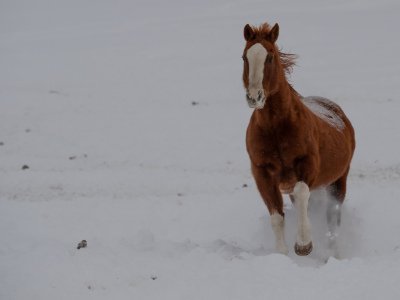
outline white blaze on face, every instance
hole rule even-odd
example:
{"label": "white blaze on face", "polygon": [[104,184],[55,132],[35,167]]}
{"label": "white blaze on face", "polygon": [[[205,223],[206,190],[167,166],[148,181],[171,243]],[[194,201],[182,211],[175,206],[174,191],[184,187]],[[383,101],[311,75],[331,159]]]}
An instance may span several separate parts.
{"label": "white blaze on face", "polygon": [[249,78],[248,97],[255,101],[258,99],[259,95],[261,95],[262,103],[256,103],[256,107],[261,105],[264,106],[265,101],[265,97],[262,84],[264,73],[264,65],[268,52],[259,42],[248,49],[247,54],[247,58],[249,65]]}

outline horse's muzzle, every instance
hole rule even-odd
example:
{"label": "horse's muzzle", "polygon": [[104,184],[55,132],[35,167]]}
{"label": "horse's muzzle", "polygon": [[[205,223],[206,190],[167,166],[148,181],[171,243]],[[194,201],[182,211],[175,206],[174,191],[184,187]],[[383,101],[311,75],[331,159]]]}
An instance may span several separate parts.
{"label": "horse's muzzle", "polygon": [[265,104],[266,98],[264,94],[263,90],[254,91],[250,90],[248,92],[247,90],[246,97],[247,101],[250,108],[261,109],[263,108]]}

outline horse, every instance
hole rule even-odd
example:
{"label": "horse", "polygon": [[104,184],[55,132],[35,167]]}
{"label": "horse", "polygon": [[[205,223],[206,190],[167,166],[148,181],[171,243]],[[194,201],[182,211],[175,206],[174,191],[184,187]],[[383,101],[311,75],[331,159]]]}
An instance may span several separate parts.
{"label": "horse", "polygon": [[297,219],[297,232],[294,250],[297,255],[306,256],[312,252],[313,246],[307,209],[311,191],[324,187],[335,200],[327,208],[328,233],[333,238],[337,235],[336,230],[340,224],[342,204],[345,198],[347,178],[355,147],[355,134],[351,123],[340,107],[335,103],[323,97],[302,97],[287,80],[287,75],[290,74],[295,63],[296,55],[281,52],[276,43],[279,33],[279,26],[277,22],[272,28],[267,22],[257,27],[247,24],[244,28],[245,47],[243,53],[243,82],[249,107],[254,109],[250,119],[246,134],[246,146],[251,164],[251,170],[260,194],[268,209],[276,244],[276,251],[288,255],[288,249],[284,235],[283,194],[288,194],[296,209]]}

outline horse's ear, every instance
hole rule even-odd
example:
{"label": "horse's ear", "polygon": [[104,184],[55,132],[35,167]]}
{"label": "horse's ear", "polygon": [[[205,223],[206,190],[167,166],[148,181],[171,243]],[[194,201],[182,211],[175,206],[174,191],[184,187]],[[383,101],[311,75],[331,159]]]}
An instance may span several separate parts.
{"label": "horse's ear", "polygon": [[279,26],[277,22],[270,31],[268,35],[268,39],[273,43],[275,43],[278,38],[279,34]]}
{"label": "horse's ear", "polygon": [[255,34],[252,28],[249,24],[246,24],[244,28],[244,37],[246,41],[251,41],[253,38],[254,40]]}

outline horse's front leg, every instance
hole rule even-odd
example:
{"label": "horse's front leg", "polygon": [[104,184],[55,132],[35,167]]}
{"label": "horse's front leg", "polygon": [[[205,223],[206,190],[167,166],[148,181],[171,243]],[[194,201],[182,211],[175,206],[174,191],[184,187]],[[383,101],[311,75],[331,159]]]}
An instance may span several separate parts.
{"label": "horse's front leg", "polygon": [[267,170],[261,167],[257,167],[253,165],[252,170],[258,189],[269,211],[270,215],[271,225],[275,236],[276,246],[276,250],[280,253],[287,255],[288,253],[288,248],[285,241],[284,230],[284,224],[283,201],[282,196],[277,185],[274,182]]}
{"label": "horse's front leg", "polygon": [[310,193],[308,185],[302,181],[296,183],[293,191],[294,203],[296,208],[297,214],[297,235],[296,242],[294,248],[296,254],[303,256],[310,254],[312,250],[313,246],[311,238],[311,234],[310,223],[308,216],[308,204]]}
{"label": "horse's front leg", "polygon": [[310,254],[313,248],[311,237],[311,233],[310,222],[308,216],[308,204],[310,196],[310,192],[309,187],[314,180],[316,175],[315,172],[318,168],[319,163],[317,154],[315,156],[316,150],[309,150],[309,155],[303,157],[297,160],[295,167],[297,177],[299,181],[295,184],[291,197],[294,201],[297,213],[297,233],[296,242],[294,248],[296,254],[303,256]]}

